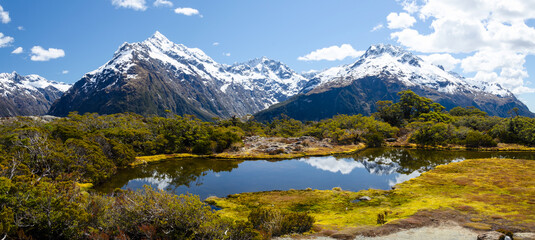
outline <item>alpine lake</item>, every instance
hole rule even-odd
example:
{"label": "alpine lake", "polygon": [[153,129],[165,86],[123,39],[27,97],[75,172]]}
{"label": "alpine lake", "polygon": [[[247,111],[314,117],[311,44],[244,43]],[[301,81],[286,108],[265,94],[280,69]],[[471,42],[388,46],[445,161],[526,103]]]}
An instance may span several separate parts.
{"label": "alpine lake", "polygon": [[196,158],[192,159],[173,159],[161,162],[121,170],[107,182],[95,187],[96,191],[104,193],[112,193],[116,188],[137,190],[147,185],[176,194],[189,194],[199,195],[202,200],[210,196],[225,197],[230,194],[278,190],[303,189],[312,189],[327,190],[337,187],[351,191],[356,191],[368,189],[391,189],[394,185],[406,181],[434,168],[439,165],[462,161],[467,159],[488,158],[535,159],[535,152],[489,152],[467,151],[449,151],[388,148],[367,149],[351,155],[335,156],[309,157],[294,159],[273,161],[259,160],[221,160]]}

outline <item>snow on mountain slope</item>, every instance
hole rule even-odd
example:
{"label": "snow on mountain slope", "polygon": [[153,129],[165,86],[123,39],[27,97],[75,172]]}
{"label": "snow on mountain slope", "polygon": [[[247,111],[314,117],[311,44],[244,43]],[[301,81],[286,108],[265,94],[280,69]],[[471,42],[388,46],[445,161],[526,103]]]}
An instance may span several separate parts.
{"label": "snow on mountain slope", "polygon": [[[124,43],[116,52],[111,60],[104,65],[86,75],[94,82],[98,76],[105,75],[107,71],[128,75],[129,71],[135,64],[136,59],[148,61],[155,60],[159,61],[168,67],[168,71],[173,71],[176,77],[180,77],[180,74],[184,74],[197,75],[208,81],[218,84],[221,91],[226,92],[229,86],[234,85],[241,85],[244,89],[254,91],[264,91],[271,92],[273,96],[280,94],[287,97],[294,95],[299,92],[302,86],[307,79],[296,73],[287,66],[279,62],[268,59],[265,57],[230,66],[218,63],[208,56],[201,50],[197,48],[189,48],[181,44],[176,44],[172,42],[159,32],[157,32],[152,36],[143,42],[135,43]],[[269,100],[275,103],[282,99],[274,97]],[[266,80],[261,84],[262,86],[257,85],[261,80]],[[131,79],[136,75],[130,75]]]}
{"label": "snow on mountain slope", "polygon": [[532,112],[509,91],[496,84],[491,84],[482,82],[476,83],[468,80],[455,73],[445,71],[442,67],[434,65],[399,47],[388,45],[373,45],[357,61],[352,64],[334,67],[312,75],[298,95],[280,104],[273,105],[267,109],[255,114],[255,119],[263,121],[272,119],[284,114],[295,119],[304,121],[325,119],[340,114],[346,114],[350,115],[359,114],[370,115],[376,111],[376,102],[386,100],[395,102],[399,100],[398,91],[411,90],[417,94],[428,98],[443,105],[447,110],[457,106],[474,106],[492,115],[506,117],[513,108],[518,108],[521,115],[528,116],[535,116]]}
{"label": "snow on mountain slope", "polygon": [[273,104],[283,101],[296,94],[301,90],[308,80],[304,77],[290,69],[289,67],[277,61],[271,60],[265,57],[263,57],[243,63],[231,65],[225,69],[226,75],[224,78],[226,81],[221,90],[225,92],[226,88],[233,85],[240,85],[247,89],[256,92],[262,92],[266,94],[264,98],[268,101],[265,102],[264,108],[266,108]]}
{"label": "snow on mountain slope", "polygon": [[316,75],[316,86],[308,86],[308,90],[326,88],[334,86],[345,86],[350,84],[354,79],[358,79],[370,76],[377,76],[394,77],[403,82],[407,87],[418,86],[425,86],[436,90],[440,92],[452,94],[456,92],[484,92],[502,96],[510,96],[512,93],[496,84],[470,82],[455,73],[447,72],[442,68],[425,61],[400,47],[380,44],[371,46],[361,58],[355,63],[328,69]]}
{"label": "snow on mountain slope", "polygon": [[[165,95],[178,97],[200,111],[213,116],[227,117],[235,115],[240,116],[251,114],[266,108],[276,103],[281,102],[298,93],[308,80],[296,73],[287,66],[279,62],[263,58],[230,66],[216,62],[201,50],[196,48],[189,48],[181,44],[177,44],[172,42],[160,33],[156,33],[144,41],[135,43],[125,43],[120,46],[110,61],[97,69],[86,74],[67,95],[71,96],[71,101],[76,98],[89,100],[102,92],[127,91],[119,90],[127,85],[146,84],[154,80],[154,76],[163,81],[161,87],[148,94],[161,99],[161,91],[165,91]],[[165,103],[166,108],[181,108],[173,103]],[[80,109],[68,109],[81,112]]]}
{"label": "snow on mountain slope", "polygon": [[33,74],[25,76],[21,76],[15,72],[11,73],[0,73],[0,89],[1,95],[6,96],[15,94],[20,91],[25,92],[31,93],[33,91],[39,91],[45,89],[49,87],[54,88],[59,91],[64,92],[68,90],[71,86],[71,85],[48,80],[38,75]]}
{"label": "snow on mountain slope", "polygon": [[23,115],[42,115],[46,113],[53,102],[69,89],[71,85],[47,80],[41,76],[35,75],[22,76],[14,72],[12,73],[0,73],[0,116],[5,117]]}

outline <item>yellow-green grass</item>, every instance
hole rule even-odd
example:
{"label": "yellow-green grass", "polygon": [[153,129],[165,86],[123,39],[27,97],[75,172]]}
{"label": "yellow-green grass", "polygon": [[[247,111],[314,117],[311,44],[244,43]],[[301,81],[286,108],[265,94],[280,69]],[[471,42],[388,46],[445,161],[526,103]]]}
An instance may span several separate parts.
{"label": "yellow-green grass", "polygon": [[76,186],[79,188],[80,188],[81,191],[87,191],[93,187],[93,184],[91,183],[80,183],[76,182]]}
{"label": "yellow-green grass", "polygon": [[[475,216],[483,218],[501,218],[509,220],[515,223],[535,224],[535,161],[506,159],[472,159],[461,162],[441,166],[416,178],[400,184],[393,190],[367,190],[356,192],[333,190],[299,190],[246,193],[232,195],[226,198],[211,197],[206,201],[223,209],[219,213],[228,217],[245,220],[251,209],[263,206],[269,206],[296,211],[305,211],[314,216],[318,225],[335,228],[367,226],[373,226],[377,224],[377,214],[387,212],[386,221],[406,218],[422,210],[453,209]],[[370,196],[372,200],[353,203],[351,201],[363,196]]]}
{"label": "yellow-green grass", "polygon": [[350,154],[362,150],[366,148],[365,144],[361,143],[357,145],[346,145],[334,146],[331,148],[326,147],[314,148],[308,148],[302,152],[290,154],[278,154],[272,155],[254,152],[227,152],[208,155],[199,155],[186,153],[176,154],[165,154],[149,156],[143,156],[137,157],[135,161],[129,165],[136,166],[144,164],[157,162],[172,159],[197,158],[227,159],[230,160],[250,160],[263,159],[267,160],[288,159],[310,156],[323,156],[341,154]]}
{"label": "yellow-green grass", "polygon": [[462,145],[432,146],[422,146],[412,143],[407,143],[401,144],[396,143],[388,145],[391,147],[396,147],[416,149],[417,148],[421,148],[437,150],[455,150],[486,151],[509,152],[527,152],[531,151],[535,152],[535,147],[533,147],[517,144],[510,144],[500,143],[495,147],[490,147],[468,148]]}
{"label": "yellow-green grass", "polygon": [[129,164],[132,166],[136,166],[149,163],[157,162],[170,159],[177,158],[187,158],[204,157],[200,155],[191,154],[187,153],[181,153],[179,154],[166,154],[147,156],[142,156],[136,157],[136,159],[133,163]]}

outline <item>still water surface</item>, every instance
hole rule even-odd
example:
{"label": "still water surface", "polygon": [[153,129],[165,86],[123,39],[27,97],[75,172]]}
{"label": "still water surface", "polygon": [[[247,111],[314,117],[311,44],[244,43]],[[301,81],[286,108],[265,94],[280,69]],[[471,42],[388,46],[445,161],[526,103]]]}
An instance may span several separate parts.
{"label": "still water surface", "polygon": [[414,178],[438,165],[475,158],[502,158],[535,159],[535,153],[529,152],[510,152],[506,153],[496,152],[442,151],[399,149],[368,149],[351,156],[337,157],[332,156],[316,157],[277,161],[236,161],[205,159],[195,159],[173,160],[119,171],[111,180],[100,186],[96,187],[97,191],[108,193],[117,188],[128,189],[138,189],[146,185],[165,190],[177,194],[191,193],[199,196],[203,199],[210,196],[223,197],[234,193],[276,190],[303,189],[309,188],[316,189],[331,189],[335,187],[340,187],[345,190],[357,191],[370,188],[383,189],[389,189],[396,184]]}

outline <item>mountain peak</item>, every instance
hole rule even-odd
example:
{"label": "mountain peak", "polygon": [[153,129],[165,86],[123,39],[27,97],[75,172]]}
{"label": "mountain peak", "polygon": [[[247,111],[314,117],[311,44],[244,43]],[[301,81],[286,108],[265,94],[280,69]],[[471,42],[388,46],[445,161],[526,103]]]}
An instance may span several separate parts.
{"label": "mountain peak", "polygon": [[254,67],[258,65],[259,64],[265,65],[272,62],[278,62],[270,59],[264,56],[260,58],[257,58],[250,60],[245,63],[246,64],[252,67]]}
{"label": "mountain peak", "polygon": [[381,56],[385,54],[388,54],[395,57],[401,56],[407,54],[413,54],[398,46],[396,46],[389,44],[376,44],[378,45],[373,45],[369,47],[363,56],[365,58],[377,56]]}
{"label": "mountain peak", "polygon": [[378,44],[370,46],[363,56],[362,56],[360,60],[355,63],[353,67],[356,67],[363,63],[361,61],[369,60],[373,61],[378,60],[384,64],[390,61],[396,61],[404,64],[408,64],[417,67],[421,67],[421,63],[423,60],[417,56],[399,46],[396,46],[388,44]]}
{"label": "mountain peak", "polygon": [[153,39],[163,41],[169,41],[169,39],[164,35],[158,31],[157,31],[148,39]]}
{"label": "mountain peak", "polygon": [[169,47],[170,46],[174,45],[174,43],[170,41],[167,37],[158,31],[156,31],[153,35],[143,42],[145,43],[149,43],[153,45],[158,46],[161,48]]}

